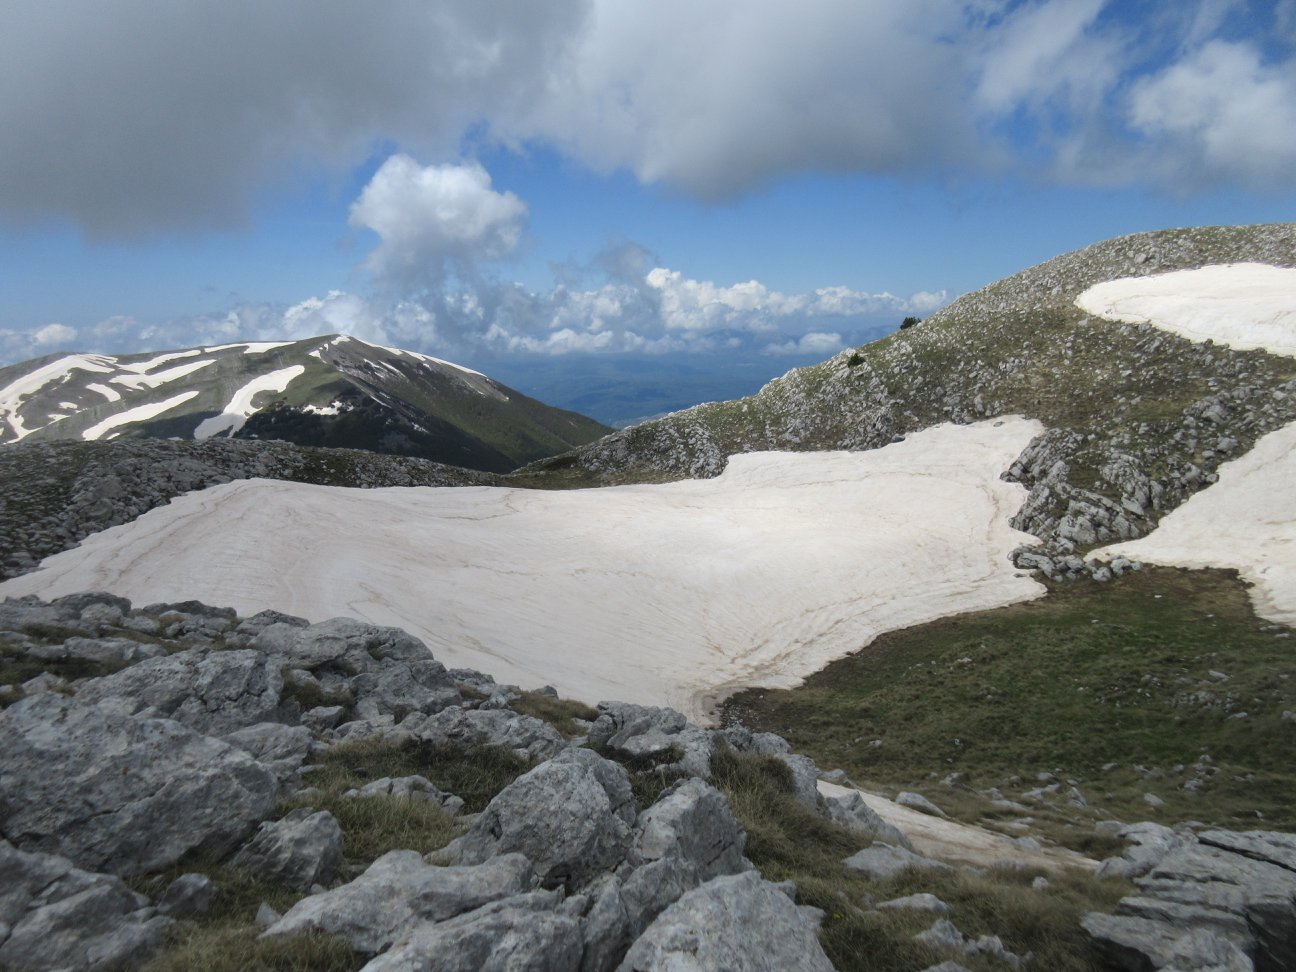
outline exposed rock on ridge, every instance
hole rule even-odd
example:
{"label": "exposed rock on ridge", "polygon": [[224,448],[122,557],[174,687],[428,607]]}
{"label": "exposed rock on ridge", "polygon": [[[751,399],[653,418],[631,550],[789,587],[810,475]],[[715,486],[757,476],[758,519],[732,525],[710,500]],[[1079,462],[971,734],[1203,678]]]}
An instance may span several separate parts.
{"label": "exposed rock on ridge", "polygon": [[760,450],[873,449],[939,422],[965,423],[1010,412],[1038,419],[1049,428],[1007,472],[1031,491],[1013,526],[1043,539],[1041,549],[1020,551],[1018,565],[1063,575],[1086,571],[1083,553],[1102,544],[1145,535],[1168,512],[1213,480],[1218,464],[1245,451],[1262,435],[1296,419],[1296,364],[1279,356],[1191,342],[1146,324],[1121,324],[1089,319],[1073,302],[1082,291],[1100,281],[1238,261],[1296,267],[1296,224],[1175,230],[1116,238],[1048,261],[961,298],[920,325],[776,379],[751,398],[700,406],[615,433],[575,452],[531,465],[522,474],[540,481],[608,483],[716,476],[732,454]]}

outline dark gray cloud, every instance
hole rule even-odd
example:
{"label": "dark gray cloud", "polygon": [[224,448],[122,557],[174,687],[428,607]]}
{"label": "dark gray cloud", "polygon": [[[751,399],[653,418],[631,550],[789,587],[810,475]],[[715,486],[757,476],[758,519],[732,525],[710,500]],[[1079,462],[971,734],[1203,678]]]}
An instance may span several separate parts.
{"label": "dark gray cloud", "polygon": [[497,4],[478,0],[388,0],[370,5],[342,0],[185,0],[173,4],[143,0],[17,0],[0,5],[0,217],[12,221],[67,217],[93,236],[125,236],[239,224],[252,194],[302,168],[332,170],[361,162],[379,140],[393,139],[432,158],[456,153],[464,128],[508,106],[524,106],[586,16],[586,0],[532,0]]}
{"label": "dark gray cloud", "polygon": [[234,225],[246,217],[249,199],[306,171],[344,173],[385,145],[432,164],[460,161],[467,137],[518,145],[537,139],[598,170],[620,170],[717,200],[789,174],[828,170],[950,177],[1020,168],[1060,183],[1148,184],[1186,189],[1223,184],[1289,188],[1296,183],[1287,120],[1296,71],[1291,0],[1261,18],[1241,0],[1200,0],[1174,5],[1128,5],[1109,0],[749,0],[389,0],[371,5],[344,0],[14,0],[0,5],[0,220],[16,223],[64,217],[93,237],[124,237]]}

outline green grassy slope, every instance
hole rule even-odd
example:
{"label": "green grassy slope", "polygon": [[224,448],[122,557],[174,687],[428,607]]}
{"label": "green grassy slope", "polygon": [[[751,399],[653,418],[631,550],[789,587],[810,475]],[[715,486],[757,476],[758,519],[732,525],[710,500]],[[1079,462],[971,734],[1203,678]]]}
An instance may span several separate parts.
{"label": "green grassy slope", "polygon": [[[854,780],[886,789],[924,789],[941,807],[981,820],[1049,819],[1060,828],[1059,837],[1084,847],[1096,819],[1195,820],[1232,828],[1296,829],[1296,765],[1289,759],[1296,732],[1296,647],[1287,628],[1256,617],[1241,582],[1228,572],[1146,569],[1103,584],[1090,581],[1057,584],[1044,599],[995,610],[953,617],[881,636],[863,651],[832,664],[792,691],[752,690],[729,699],[724,718],[781,734],[824,767],[841,766]],[[967,792],[963,785],[982,792],[994,787],[1030,809],[1018,813]],[[1061,782],[1057,791],[1026,799],[1022,794],[1052,784],[1041,772]],[[1067,798],[1073,782],[1088,805],[1079,807]],[[941,782],[952,773],[962,774],[957,788]]]}

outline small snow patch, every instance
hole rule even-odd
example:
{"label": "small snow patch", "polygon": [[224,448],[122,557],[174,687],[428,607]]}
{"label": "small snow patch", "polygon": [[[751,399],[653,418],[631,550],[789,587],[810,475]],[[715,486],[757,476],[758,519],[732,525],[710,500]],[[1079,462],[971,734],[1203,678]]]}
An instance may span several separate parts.
{"label": "small snow patch", "polygon": [[163,401],[145,404],[116,414],[83,431],[82,438],[89,441],[98,440],[106,433],[123,425],[149,420],[190,400],[199,394],[197,389],[174,396]]}

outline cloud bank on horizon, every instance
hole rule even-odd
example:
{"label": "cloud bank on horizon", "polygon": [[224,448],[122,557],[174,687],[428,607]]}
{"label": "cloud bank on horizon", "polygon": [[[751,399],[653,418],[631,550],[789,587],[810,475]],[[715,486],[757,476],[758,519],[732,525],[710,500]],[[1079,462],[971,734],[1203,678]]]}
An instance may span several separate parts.
{"label": "cloud bank on horizon", "polygon": [[363,292],[333,291],[284,307],[245,301],[221,314],[144,324],[119,316],[85,329],[48,321],[0,331],[0,351],[11,357],[96,341],[194,343],[207,339],[288,337],[343,328],[386,342],[527,352],[753,349],[775,354],[834,350],[883,320],[927,312],[950,299],[937,289],[899,297],[832,286],[786,295],[757,282],[711,283],[627,245],[631,272],[609,259],[593,284],[538,290],[506,282],[501,266],[527,244],[529,201],[495,186],[476,156],[488,145],[525,155],[539,146],[594,174],[632,173],[636,181],[719,205],[804,173],[861,173],[882,178],[959,180],[1007,173],[1056,185],[1142,187],[1187,194],[1219,188],[1289,192],[1296,183],[1296,0],[1202,0],[1171,5],[1127,5],[1108,0],[822,0],[806,8],[772,0],[661,0],[652,4],[602,0],[398,0],[363,6],[337,0],[197,0],[161,8],[144,0],[19,0],[0,8],[0,223],[12,233],[62,220],[94,242],[180,238],[248,223],[264,193],[305,173],[344,180],[381,149],[388,155],[349,207],[350,229],[376,242],[361,260]]}

